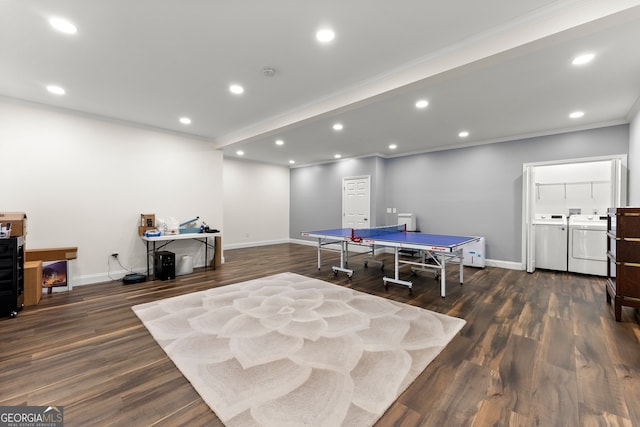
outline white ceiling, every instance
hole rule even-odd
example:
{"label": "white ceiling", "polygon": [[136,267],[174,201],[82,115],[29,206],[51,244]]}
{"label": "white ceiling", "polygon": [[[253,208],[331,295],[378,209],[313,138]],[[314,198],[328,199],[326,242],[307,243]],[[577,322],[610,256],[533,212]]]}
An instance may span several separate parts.
{"label": "white ceiling", "polygon": [[[242,149],[246,158],[285,166],[294,158],[296,166],[332,161],[337,152],[345,158],[376,154],[387,157],[626,123],[637,108],[640,90],[640,0],[519,0],[394,0],[247,0],[243,1],[201,0],[0,0],[0,96],[193,136],[209,141],[231,158]],[[52,15],[68,18],[79,30],[74,36],[57,32],[47,22]],[[336,32],[336,39],[324,46],[315,40],[316,30],[328,25]],[[572,67],[572,58],[586,51],[597,54],[591,65]],[[58,97],[44,90],[49,83],[65,87],[66,94]],[[241,83],[246,90],[240,97],[227,91],[230,83]],[[422,111],[413,106],[418,99],[427,99],[430,105]],[[569,119],[570,111],[584,110],[582,119]],[[263,67],[274,67],[274,77],[263,76]],[[345,125],[339,133],[330,128],[335,121]],[[182,125],[177,119],[190,116],[192,125]],[[457,137],[460,130],[471,132],[465,140]],[[389,150],[389,143],[397,143],[397,150]],[[277,147],[274,140],[282,139],[285,144]]]}

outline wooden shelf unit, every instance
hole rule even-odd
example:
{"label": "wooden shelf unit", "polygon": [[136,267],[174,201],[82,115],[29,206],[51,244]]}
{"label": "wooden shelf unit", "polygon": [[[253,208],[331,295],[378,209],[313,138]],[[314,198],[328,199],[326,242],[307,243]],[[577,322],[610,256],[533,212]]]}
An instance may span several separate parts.
{"label": "wooden shelf unit", "polygon": [[607,291],[606,298],[609,305],[613,300],[615,320],[621,322],[621,306],[640,308],[640,208],[624,207],[626,208],[610,208],[608,212],[607,243]]}
{"label": "wooden shelf unit", "polygon": [[36,305],[40,302],[42,295],[42,261],[25,261],[24,266],[24,306],[31,306]]}

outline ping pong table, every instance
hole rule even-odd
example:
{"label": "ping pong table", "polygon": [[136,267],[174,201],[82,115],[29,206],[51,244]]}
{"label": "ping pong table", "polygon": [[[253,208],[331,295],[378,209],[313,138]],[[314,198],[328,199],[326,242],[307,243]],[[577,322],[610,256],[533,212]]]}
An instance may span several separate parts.
{"label": "ping pong table", "polygon": [[[366,251],[360,254],[371,254],[372,258],[364,262],[375,260],[375,253],[376,247],[389,247],[394,249],[394,277],[382,277],[386,289],[389,283],[407,286],[411,293],[413,285],[412,281],[400,280],[400,268],[405,265],[410,265],[413,273],[420,271],[436,271],[436,277],[440,276],[441,295],[444,299],[446,292],[446,262],[458,258],[460,267],[459,280],[461,285],[463,281],[463,251],[464,247],[480,240],[480,237],[475,237],[406,232],[406,224],[378,227],[362,229],[344,228],[310,231],[300,233],[304,237],[318,238],[317,252],[318,269],[321,269],[321,250],[330,245],[339,245],[340,257],[340,265],[331,267],[334,273],[345,272],[350,278],[353,274],[353,270],[348,268],[349,244],[353,244],[369,247]],[[418,257],[407,259],[400,256],[403,250],[410,250],[418,252]]]}

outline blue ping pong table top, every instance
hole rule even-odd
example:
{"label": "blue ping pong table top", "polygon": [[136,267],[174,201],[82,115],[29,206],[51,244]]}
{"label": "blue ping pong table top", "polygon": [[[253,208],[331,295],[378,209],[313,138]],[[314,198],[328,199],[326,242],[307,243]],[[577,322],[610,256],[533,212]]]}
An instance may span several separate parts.
{"label": "blue ping pong table top", "polygon": [[[400,232],[384,233],[379,235],[375,235],[363,237],[363,241],[386,242],[390,242],[447,247],[453,247],[461,245],[477,239],[475,237],[444,235],[413,232]],[[351,238],[352,228],[339,228],[337,229],[331,229],[306,232],[305,234],[320,235],[329,237],[344,238]]]}

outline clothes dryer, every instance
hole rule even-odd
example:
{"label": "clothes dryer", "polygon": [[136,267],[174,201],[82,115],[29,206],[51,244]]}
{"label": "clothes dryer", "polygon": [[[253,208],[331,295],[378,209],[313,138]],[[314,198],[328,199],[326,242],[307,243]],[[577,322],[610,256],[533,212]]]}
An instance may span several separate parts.
{"label": "clothes dryer", "polygon": [[577,273],[606,276],[607,270],[607,239],[606,235],[607,227],[607,217],[595,215],[573,215],[569,217],[569,238],[568,271]]}
{"label": "clothes dryer", "polygon": [[566,215],[562,214],[536,214],[533,222],[535,233],[535,268],[547,269],[561,271],[567,271],[567,254],[568,242],[567,219]]}

